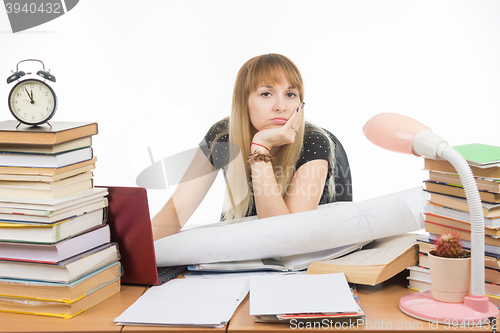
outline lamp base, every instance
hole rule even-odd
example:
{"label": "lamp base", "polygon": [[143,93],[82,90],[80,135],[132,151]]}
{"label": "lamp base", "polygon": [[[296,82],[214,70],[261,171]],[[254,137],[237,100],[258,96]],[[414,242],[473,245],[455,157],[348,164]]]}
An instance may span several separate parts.
{"label": "lamp base", "polygon": [[[465,303],[449,303],[437,301],[432,297],[432,292],[419,292],[405,295],[400,299],[399,306],[404,313],[415,318],[426,321],[435,322],[447,325],[454,326],[464,325],[471,328],[475,325],[492,323],[488,318],[492,317],[496,319],[499,315],[499,309],[484,296],[484,299],[478,301],[476,296],[470,296],[477,299],[473,301],[475,309],[467,305],[468,301],[466,296]],[[483,303],[479,305],[484,311],[477,311],[477,302]]]}

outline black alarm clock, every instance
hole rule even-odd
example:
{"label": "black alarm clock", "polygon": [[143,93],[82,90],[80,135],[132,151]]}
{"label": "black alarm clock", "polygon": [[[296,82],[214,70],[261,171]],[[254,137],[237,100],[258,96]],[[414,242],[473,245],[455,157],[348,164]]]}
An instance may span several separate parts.
{"label": "black alarm clock", "polygon": [[[27,59],[19,62],[16,67],[16,72],[7,78],[7,84],[18,81],[11,90],[8,99],[8,103],[11,114],[19,121],[17,128],[21,123],[32,126],[40,125],[46,123],[50,126],[49,120],[54,116],[57,108],[57,97],[52,87],[46,81],[56,82],[56,78],[49,71],[45,71],[45,67],[42,61],[34,59]],[[42,65],[44,70],[39,70],[36,74],[44,80],[25,76],[30,74],[23,71],[19,71],[19,64],[28,61],[39,61]]]}

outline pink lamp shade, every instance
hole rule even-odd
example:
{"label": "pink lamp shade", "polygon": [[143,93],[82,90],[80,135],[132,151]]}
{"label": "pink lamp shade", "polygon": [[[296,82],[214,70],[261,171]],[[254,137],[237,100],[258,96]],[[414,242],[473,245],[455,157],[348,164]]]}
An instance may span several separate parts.
{"label": "pink lamp shade", "polygon": [[413,119],[403,115],[392,113],[381,113],[370,118],[364,126],[363,129],[364,135],[374,144],[382,148],[395,152],[418,155],[414,153],[412,146],[415,135],[423,129],[428,127]]}

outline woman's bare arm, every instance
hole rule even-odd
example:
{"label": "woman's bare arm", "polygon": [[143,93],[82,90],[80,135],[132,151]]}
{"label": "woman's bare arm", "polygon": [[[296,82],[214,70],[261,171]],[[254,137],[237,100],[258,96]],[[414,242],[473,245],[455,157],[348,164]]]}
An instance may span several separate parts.
{"label": "woman's bare arm", "polygon": [[316,209],[321,198],[325,184],[328,171],[328,163],[326,160],[318,159],[307,162],[297,170],[288,187],[284,199],[281,195],[280,189],[273,172],[271,162],[258,162],[252,163],[252,179],[255,203],[258,217],[262,218],[294,213]]}
{"label": "woman's bare arm", "polygon": [[179,232],[203,200],[213,183],[217,175],[216,171],[199,147],[193,159],[182,178],[180,183],[177,187],[172,196],[165,205],[152,219],[153,235],[154,241]]}

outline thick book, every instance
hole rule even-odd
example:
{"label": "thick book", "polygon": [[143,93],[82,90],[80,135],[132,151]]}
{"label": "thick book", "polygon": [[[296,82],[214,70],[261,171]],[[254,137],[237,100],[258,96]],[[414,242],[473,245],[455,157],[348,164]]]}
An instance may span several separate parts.
{"label": "thick book", "polygon": [[[500,269],[500,256],[496,255],[494,256],[496,257],[486,256],[485,257],[485,268]],[[429,268],[429,258],[428,253],[423,253],[419,252],[419,259],[418,266],[421,267],[425,268]]]}
{"label": "thick book", "polygon": [[91,147],[92,143],[92,137],[88,136],[54,145],[44,145],[22,144],[0,144],[0,152],[20,152],[24,153],[45,154],[54,154],[69,151],[86,147]]}
{"label": "thick book", "polygon": [[[436,234],[429,234],[429,237],[422,237],[417,240],[419,245],[419,266],[428,267],[428,252],[432,250],[433,242],[439,236]],[[500,269],[500,247],[492,245],[485,244],[485,267]],[[465,249],[470,251],[471,248],[470,241],[462,240],[462,247]]]}
{"label": "thick book", "polygon": [[40,189],[51,190],[72,184],[80,181],[92,179],[93,177],[93,171],[90,171],[77,174],[54,181],[47,182],[35,181],[24,181],[0,180],[0,188],[25,189]]}
{"label": "thick book", "polygon": [[99,303],[116,294],[120,291],[120,280],[116,280],[98,289],[76,301],[71,303],[40,300],[25,300],[17,298],[0,297],[0,311],[5,312],[29,314],[42,315],[54,317],[60,317],[69,319],[98,304]]}
{"label": "thick book", "polygon": [[0,187],[0,195],[2,197],[11,195],[12,197],[23,198],[57,199],[58,198],[77,193],[93,188],[93,178],[85,180],[79,181],[78,182],[55,188],[51,189],[22,188]]}
{"label": "thick book", "polygon": [[0,260],[0,278],[9,279],[17,279],[49,282],[62,283],[69,283],[91,273],[96,270],[118,261],[119,257],[118,249],[116,243],[109,243],[75,256],[56,264],[37,263],[18,261],[10,261]]}
{"label": "thick book", "polygon": [[81,122],[71,122],[51,121],[51,127],[46,124],[39,126],[33,126],[21,125],[16,128],[17,124],[17,121],[11,120],[0,122],[0,144],[23,144],[46,145],[53,145],[73,140],[80,138],[94,135],[98,133],[98,128],[97,123]]}
{"label": "thick book", "polygon": [[[6,208],[0,206],[0,222],[26,222],[45,223],[49,224],[58,222],[103,208],[108,206],[108,201],[106,197],[100,197],[73,205],[69,207],[55,211],[40,210],[18,209]],[[43,215],[44,211],[47,214]]]}
{"label": "thick book", "polygon": [[60,180],[56,182],[50,183],[15,182],[0,181],[0,196],[7,196],[27,198],[43,198],[50,199],[57,198],[72,194],[93,188],[93,176],[92,172],[89,172]]}
{"label": "thick book", "polygon": [[[469,230],[452,227],[446,225],[440,224],[434,222],[424,221],[425,229],[428,232],[434,234],[441,234],[445,232],[451,231],[455,232],[459,235],[460,239],[470,241],[471,239],[471,231]],[[496,238],[489,236],[485,234],[485,245],[500,246],[500,238]]]}
{"label": "thick book", "polygon": [[[66,209],[71,209],[72,206],[95,199],[101,198],[107,194],[107,188],[93,188],[80,192],[59,198],[53,199],[20,198],[12,197],[13,196],[0,197],[0,207],[7,210],[2,210],[2,212],[6,213],[47,216],[57,215],[59,211]],[[31,214],[27,214],[20,210],[30,210]]]}
{"label": "thick book", "polygon": [[[447,173],[457,173],[456,169],[455,169],[451,163],[445,160],[435,160],[427,158],[424,158],[424,169],[431,171],[437,171]],[[500,166],[496,166],[492,167],[482,168],[475,166],[470,166],[472,172],[475,177],[498,178],[500,178]]]}
{"label": "thick book", "polygon": [[[411,266],[407,268],[409,272],[409,277],[417,280],[431,281],[430,275],[430,271],[429,267]],[[491,268],[485,268],[485,282],[490,283],[496,284],[500,284],[500,270]]]}
{"label": "thick book", "polygon": [[6,167],[0,166],[0,180],[19,181],[32,181],[51,182],[95,169],[95,164],[98,159],[94,156],[92,159],[78,163],[59,168],[17,167]]}
{"label": "thick book", "polygon": [[45,154],[16,153],[8,152],[0,152],[0,165],[6,167],[44,168],[59,168],[89,160],[91,160],[93,156],[93,152],[92,147],[87,147],[79,149],[51,155]]}
{"label": "thick book", "polygon": [[[454,209],[431,203],[428,203],[425,208],[426,212],[433,215],[445,218],[459,221],[470,224],[471,220],[470,213],[463,211]],[[500,228],[500,217],[485,217],[484,219],[485,223],[485,227],[489,228],[494,229]]]}
{"label": "thick book", "polygon": [[[436,193],[430,193],[430,202],[439,205],[454,209],[460,210],[462,211],[469,212],[469,207],[466,199],[444,195]],[[496,217],[500,217],[500,204],[493,204],[482,202],[483,212],[485,217],[489,217],[493,218]]]}
{"label": "thick book", "polygon": [[312,263],[307,270],[307,274],[324,274],[344,272],[348,282],[370,285],[376,285],[390,278],[408,267],[418,263],[418,246],[416,240],[418,235],[408,234],[404,234],[375,240],[360,251],[354,252],[340,258],[328,261],[317,261]]}
{"label": "thick book", "polygon": [[109,283],[120,279],[122,272],[121,263],[115,262],[94,271],[70,283],[64,284],[60,283],[40,282],[29,280],[0,279],[0,297],[4,297],[28,299],[62,302],[73,302],[81,298],[95,290]]}
{"label": "thick book", "polygon": [[38,244],[14,242],[0,242],[0,260],[7,260],[24,261],[55,264],[83,252],[110,242],[110,232],[108,224],[99,227],[54,244]]}
{"label": "thick book", "polygon": [[370,242],[363,242],[336,248],[318,252],[290,256],[277,258],[272,258],[257,260],[251,260],[227,262],[221,262],[201,264],[197,264],[188,266],[188,269],[192,271],[210,271],[214,272],[221,271],[257,271],[262,270],[285,271],[294,271],[305,270],[313,261],[320,260],[328,260],[339,257],[356,250],[369,243]]}
{"label": "thick book", "polygon": [[7,222],[0,222],[0,241],[17,242],[23,242],[47,244],[52,244],[76,235],[105,223],[106,217],[104,209],[99,209],[94,211],[65,220],[51,224],[41,223]]}
{"label": "thick book", "polygon": [[93,188],[93,175],[88,173],[73,177],[51,187],[15,187],[4,185],[0,185],[0,197],[8,196],[21,198],[44,199],[54,199],[85,191]]}
{"label": "thick book", "polygon": [[[454,228],[466,230],[471,231],[471,223],[459,220],[447,218],[442,216],[436,215],[428,212],[424,212],[425,220],[429,222],[436,223],[436,224],[448,226]],[[492,228],[485,225],[484,231],[486,235],[493,237],[500,237],[500,228],[496,227]],[[499,219],[494,219],[497,220]]]}
{"label": "thick book", "polygon": [[[465,191],[463,187],[434,182],[432,181],[425,181],[425,188],[428,192],[441,193],[439,194],[449,195],[457,197],[466,198]],[[481,201],[489,203],[496,204],[500,203],[500,193],[495,193],[484,191],[479,191]]]}
{"label": "thick book", "polygon": [[469,165],[483,167],[489,167],[493,165],[500,166],[500,147],[478,143],[470,143],[472,144],[467,144],[455,146],[452,147],[461,154],[465,158]]}
{"label": "thick book", "polygon": [[[458,174],[454,173],[446,173],[433,171],[429,171],[429,180],[442,183],[445,183],[450,185],[463,186],[463,185]],[[476,184],[479,190],[486,191],[494,193],[500,193],[500,179],[496,178],[475,177]]]}

